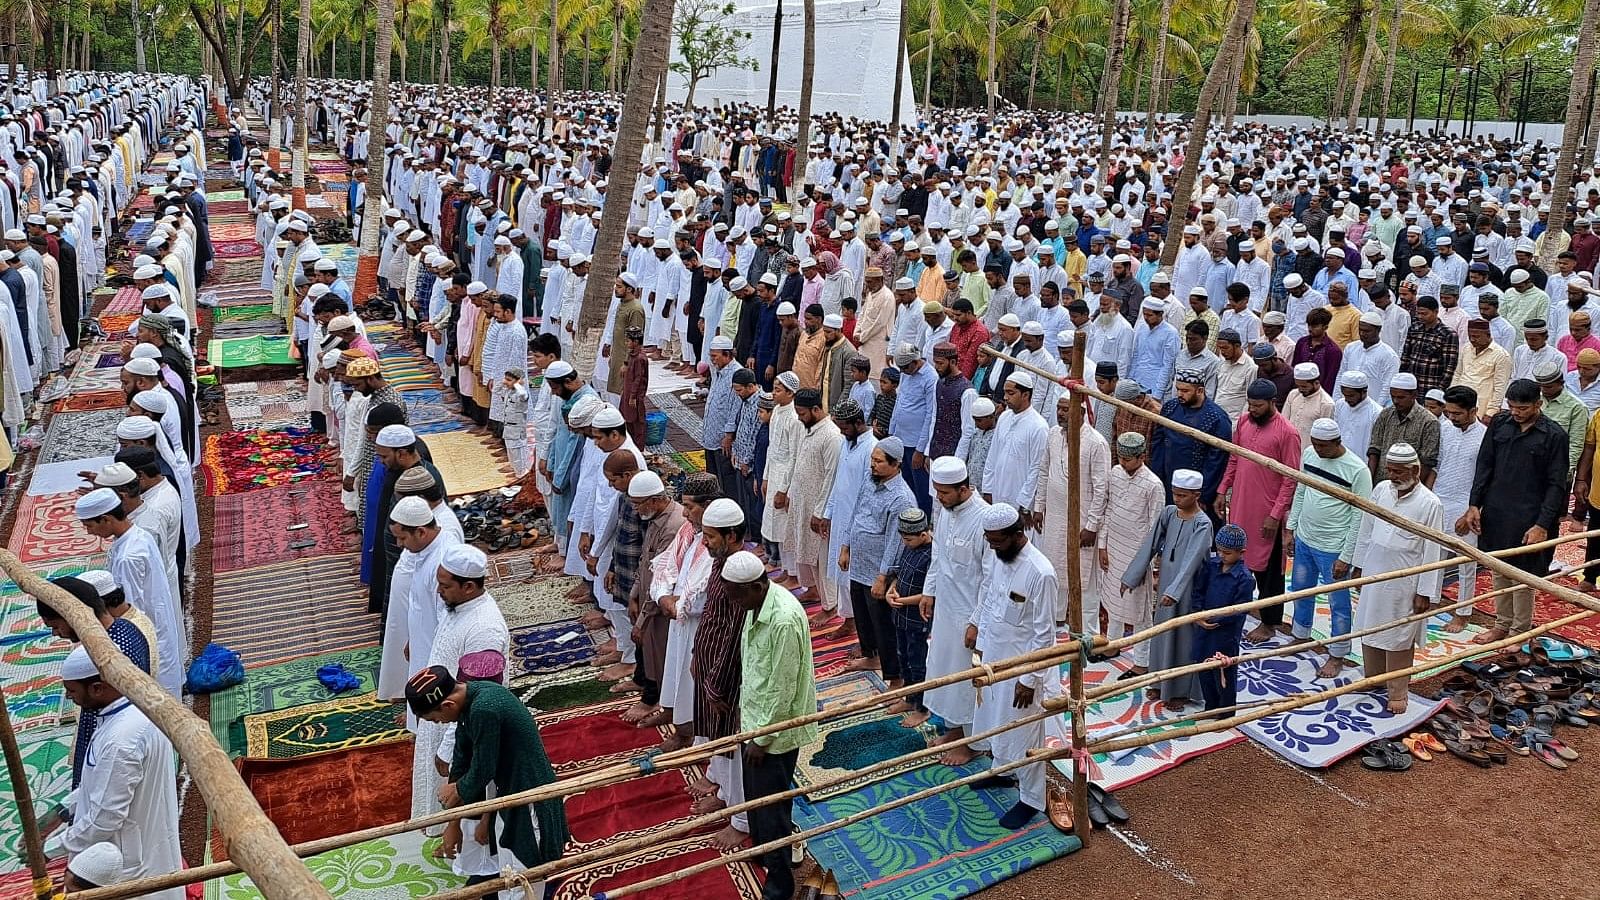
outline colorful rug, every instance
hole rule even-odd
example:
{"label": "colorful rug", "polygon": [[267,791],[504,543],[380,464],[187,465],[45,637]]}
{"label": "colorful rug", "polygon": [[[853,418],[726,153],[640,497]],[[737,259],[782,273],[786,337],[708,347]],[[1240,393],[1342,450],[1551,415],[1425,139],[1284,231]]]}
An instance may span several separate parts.
{"label": "colorful rug", "polygon": [[347,695],[316,703],[245,716],[231,734],[229,748],[250,759],[284,759],[377,745],[407,739],[408,731],[397,719],[398,705],[377,699],[375,692],[351,696]]}
{"label": "colorful rug", "polygon": [[[712,844],[714,835],[697,835],[656,844],[646,851],[581,870],[564,880],[553,892],[553,900],[584,900],[605,895],[605,891],[679,871],[720,856]],[[757,900],[761,893],[761,876],[747,863],[741,862],[711,869],[664,885],[647,892],[653,900]]]}
{"label": "colorful rug", "polygon": [[98,318],[99,325],[105,333],[111,335],[121,335],[126,333],[128,327],[140,317],[138,313],[121,313],[119,314],[101,314]]}
{"label": "colorful rug", "polygon": [[215,243],[213,247],[215,257],[219,259],[238,259],[250,257],[261,257],[263,248],[252,238],[233,240]]}
{"label": "colorful rug", "polygon": [[274,313],[270,302],[220,306],[213,310],[213,322],[217,324],[228,322],[236,322],[266,320],[280,321],[280,317]]}
{"label": "colorful rug", "polygon": [[404,741],[283,760],[247,759],[239,760],[240,775],[287,843],[294,844],[408,819],[411,809],[412,741]]}
{"label": "colorful rug", "polygon": [[515,661],[515,671],[521,674],[542,674],[573,668],[585,664],[596,655],[595,641],[587,629],[574,620],[550,625],[535,625],[513,630],[511,634],[511,654]]}
{"label": "colorful rug", "polygon": [[120,390],[109,390],[69,394],[57,402],[55,408],[56,413],[84,412],[114,409],[125,409],[127,400]]}
{"label": "colorful rug", "polygon": [[[1016,789],[977,791],[961,787],[809,839],[806,846],[821,867],[834,871],[844,896],[869,900],[956,900],[1075,851],[1082,846],[1078,838],[1058,832],[1042,815],[1017,832],[1001,828],[997,819],[1017,801]],[[818,803],[795,801],[795,825],[802,830],[838,820],[868,808],[964,777],[988,767],[985,763],[954,768],[937,765],[924,766],[866,786],[854,792]]]}
{"label": "colorful rug", "polygon": [[[1374,691],[1361,691],[1330,698],[1241,726],[1239,730],[1268,749],[1301,766],[1324,769],[1374,740],[1404,734],[1416,729],[1443,706],[1443,701],[1433,701],[1411,693],[1408,711],[1397,717],[1387,711],[1386,693],[1381,689]],[[1361,669],[1349,669],[1334,679],[1318,679],[1316,672],[1321,655],[1302,654],[1293,656],[1269,658],[1239,665],[1238,698],[1240,703],[1277,701],[1296,693],[1311,693],[1359,680]],[[1279,636],[1264,644],[1244,644],[1242,649],[1247,652],[1279,644],[1285,639]]]}
{"label": "colorful rug", "polygon": [[223,494],[214,499],[213,565],[218,573],[360,549],[357,535],[340,533],[347,519],[334,478],[315,478],[288,485],[235,494]]}
{"label": "colorful rug", "polygon": [[[286,662],[246,669],[245,682],[210,695],[210,721],[213,733],[223,747],[229,746],[229,727],[244,716],[326,701],[336,696],[342,697],[375,690],[382,652],[376,645],[364,648],[303,657]],[[362,682],[357,689],[334,696],[318,679],[317,673],[320,666],[339,664]]]}
{"label": "colorful rug", "polygon": [[[17,739],[27,784],[31,791],[36,816],[66,800],[71,784],[71,748],[75,733],[75,725],[19,733]],[[22,871],[27,868],[22,859],[22,821],[9,772],[5,767],[0,767],[0,795],[8,799],[0,805],[0,875]]]}
{"label": "colorful rug", "polygon": [[247,492],[293,483],[328,472],[338,459],[337,449],[329,447],[324,437],[298,427],[217,434],[207,436],[202,458],[210,495]]}
{"label": "colorful rug", "polygon": [[305,386],[295,381],[276,381],[244,382],[225,385],[225,401],[234,431],[281,428],[309,428],[310,423]]}
{"label": "colorful rug", "polygon": [[[0,900],[35,900],[36,895],[32,887],[31,876],[26,867],[7,875],[0,875]],[[47,862],[47,870],[54,882],[59,884],[65,872],[66,860],[64,857]]]}
{"label": "colorful rug", "polygon": [[[415,900],[459,887],[466,879],[451,872],[451,861],[436,855],[439,839],[424,837],[421,832],[410,832],[391,837],[362,843],[305,859],[304,863],[333,896],[346,900]],[[241,873],[205,883],[205,900],[263,900],[248,876]]]}
{"label": "colorful rug", "polygon": [[[904,754],[926,749],[930,741],[938,736],[938,731],[931,721],[918,728],[905,728],[899,724],[899,716],[871,710],[820,722],[818,740],[801,748],[795,775],[796,786],[808,787]],[[829,788],[809,790],[806,796],[814,801],[825,800],[924,764],[926,761],[908,761],[886,771],[856,777]]]}
{"label": "colorful rug", "polygon": [[216,576],[213,640],[239,653],[246,667],[261,666],[301,656],[369,646],[377,642],[381,632],[380,616],[367,611],[368,590],[359,580],[359,554],[339,554],[221,573]]}
{"label": "colorful rug", "polygon": [[641,728],[624,722],[619,715],[634,702],[630,699],[612,700],[586,707],[547,711],[538,717],[539,730],[548,756],[558,775],[590,767],[638,758],[659,744],[662,736],[658,729]]}
{"label": "colorful rug", "polygon": [[67,492],[41,496],[25,495],[19,505],[9,547],[24,563],[35,564],[65,557],[93,555],[104,551],[105,541],[88,534],[75,514],[76,493]]}
{"label": "colorful rug", "polygon": [[107,306],[103,309],[101,313],[128,313],[141,311],[143,306],[140,289],[131,285],[116,290]]}
{"label": "colorful rug", "polygon": [[[1190,759],[1236,744],[1245,738],[1237,731],[1232,729],[1223,732],[1179,738],[1113,754],[1094,754],[1089,779],[1109,790],[1114,791],[1154,776]],[[1088,710],[1087,727],[1089,735],[1096,738],[1131,728],[1144,728],[1159,723],[1160,727],[1139,733],[1169,731],[1194,722],[1182,713],[1172,713],[1162,703],[1144,700],[1144,691],[1106,698],[1093,704]],[[1085,669],[1084,682],[1087,689],[1109,684],[1132,666],[1129,653],[1114,660],[1092,664]],[[1046,746],[1054,748],[1070,744],[1070,713],[1046,722]],[[1072,775],[1073,767],[1071,759],[1059,759],[1053,762],[1064,774]],[[1067,692],[1068,669],[1062,665],[1060,672],[1061,695]]]}
{"label": "colorful rug", "polygon": [[120,376],[120,368],[102,367],[97,366],[101,353],[86,353],[69,379],[69,393],[97,393],[121,389]]}
{"label": "colorful rug", "polygon": [[276,365],[290,366],[299,364],[290,355],[291,342],[287,336],[270,336],[256,335],[248,337],[234,338],[209,341],[206,358],[209,363],[224,368]]}
{"label": "colorful rug", "polygon": [[[83,412],[61,413],[51,417],[37,463],[43,465],[51,463],[114,455],[120,447],[115,431],[117,424],[126,418],[126,405],[117,407]],[[117,370],[100,370],[111,371],[114,378]]]}
{"label": "colorful rug", "polygon": [[426,388],[411,390],[403,390],[399,393],[406,407],[408,425],[419,434],[434,434],[447,431],[455,431],[465,429],[466,421],[451,404],[446,401],[441,390]]}
{"label": "colorful rug", "polygon": [[580,579],[574,577],[558,576],[531,583],[518,581],[495,583],[488,588],[497,601],[509,628],[516,629],[570,619],[577,607],[564,596]]}
{"label": "colorful rug", "polygon": [[461,432],[450,432],[424,436],[424,441],[428,446],[434,466],[444,475],[449,495],[454,496],[477,493],[506,486],[513,481],[513,473],[502,451],[488,438]]}

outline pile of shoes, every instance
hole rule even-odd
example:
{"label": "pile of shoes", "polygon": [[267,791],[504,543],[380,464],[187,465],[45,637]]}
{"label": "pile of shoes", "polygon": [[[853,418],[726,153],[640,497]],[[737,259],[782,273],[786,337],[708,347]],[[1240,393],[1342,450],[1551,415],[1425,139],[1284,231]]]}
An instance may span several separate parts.
{"label": "pile of shoes", "polygon": [[1451,675],[1442,686],[1447,705],[1428,727],[1451,754],[1481,767],[1507,763],[1512,754],[1537,759],[1553,768],[1563,770],[1580,755],[1554,734],[1558,726],[1585,728],[1600,722],[1600,664],[1590,659],[1587,649],[1549,638],[1541,638],[1521,649],[1461,665],[1462,671]]}
{"label": "pile of shoes", "polygon": [[842,894],[839,884],[833,870],[817,868],[806,876],[795,895],[795,900],[839,900]]}
{"label": "pile of shoes", "polygon": [[498,490],[461,497],[449,502],[461,524],[465,541],[476,544],[489,553],[521,548],[532,548],[550,540],[550,523],[543,507],[518,503],[515,490],[510,497]]}

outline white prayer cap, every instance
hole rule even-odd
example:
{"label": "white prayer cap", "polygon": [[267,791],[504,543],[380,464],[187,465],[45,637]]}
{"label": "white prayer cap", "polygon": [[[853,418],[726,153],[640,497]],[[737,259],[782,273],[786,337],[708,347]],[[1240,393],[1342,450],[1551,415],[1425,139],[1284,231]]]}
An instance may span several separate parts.
{"label": "white prayer cap", "polygon": [[420,496],[413,495],[400,498],[391,509],[390,520],[399,524],[410,527],[419,527],[434,523],[436,514],[429,502]]}
{"label": "white prayer cap", "polygon": [[1526,269],[1516,269],[1509,273],[1508,278],[1509,282],[1513,285],[1519,285],[1527,282],[1530,276]]}
{"label": "white prayer cap", "polygon": [[571,427],[589,427],[592,423],[594,416],[606,405],[604,401],[593,395],[585,395],[573,407],[568,416]]}
{"label": "white prayer cap", "polygon": [[99,487],[115,487],[129,484],[135,481],[137,477],[134,472],[126,463],[116,462],[101,468],[94,478],[95,485]]}
{"label": "white prayer cap", "polygon": [[1164,313],[1166,309],[1166,305],[1164,301],[1153,296],[1147,296],[1141,303],[1142,310]]}
{"label": "white prayer cap", "polygon": [[1369,387],[1369,382],[1365,374],[1358,370],[1353,369],[1340,374],[1338,383],[1340,387],[1364,390]]}
{"label": "white prayer cap", "polygon": [[1305,283],[1303,277],[1296,273],[1290,273],[1284,277],[1283,284],[1286,289],[1292,289],[1300,286]]}
{"label": "white prayer cap", "polygon": [[495,238],[494,243],[495,247],[508,247],[512,246],[511,239],[503,234]]}
{"label": "white prayer cap", "polygon": [[409,447],[417,442],[416,434],[408,426],[400,424],[391,424],[383,427],[378,434],[376,440],[377,446],[394,449]]}
{"label": "white prayer cap", "polygon": [[1013,313],[1007,313],[998,320],[998,325],[1015,328],[1021,328],[1022,323],[1019,317]]}
{"label": "white prayer cap", "polygon": [[786,301],[779,304],[775,313],[780,316],[791,315],[796,315],[797,311],[792,303]]}
{"label": "white prayer cap", "polygon": [[1389,388],[1415,392],[1418,388],[1418,382],[1414,374],[1406,372],[1401,372],[1392,377],[1389,383]]}
{"label": "white prayer cap", "polygon": [[79,644],[72,649],[62,663],[61,676],[64,681],[76,681],[92,679],[99,676],[99,669],[83,645]]}
{"label": "white prayer cap", "polygon": [[974,419],[988,416],[994,414],[997,408],[994,402],[988,398],[978,398],[972,402],[970,413]]}
{"label": "white prayer cap", "polygon": [[[164,270],[161,266],[152,263],[137,267],[132,275],[136,279],[145,279],[158,278],[162,277]],[[164,284],[160,287],[166,288]]]}
{"label": "white prayer cap", "polygon": [[136,269],[155,264],[156,260],[148,255],[144,254],[140,254],[133,259],[133,264]]}
{"label": "white prayer cap", "polygon": [[1197,471],[1189,469],[1178,469],[1172,474],[1172,487],[1177,489],[1200,490],[1203,485],[1202,475]]}
{"label": "white prayer cap", "polygon": [[825,328],[842,329],[844,324],[842,315],[837,313],[826,315],[823,320],[823,325]]}
{"label": "white prayer cap", "polygon": [[290,216],[284,220],[283,231],[297,231],[304,232],[308,231],[306,223],[297,217]]}
{"label": "white prayer cap", "polygon": [[1189,235],[1197,235],[1201,234],[1201,228],[1197,225],[1191,224],[1185,226],[1182,233]]}
{"label": "white prayer cap", "polygon": [[569,363],[564,360],[557,360],[545,368],[544,373],[547,379],[559,381],[570,377],[575,373],[575,369]]}
{"label": "white prayer cap", "polygon": [[765,568],[759,559],[753,554],[747,551],[741,550],[731,555],[723,565],[721,576],[724,580],[736,584],[747,584],[759,581],[765,575]]}
{"label": "white prayer cap", "polygon": [[4,232],[4,239],[8,241],[23,241],[27,240],[26,234],[22,229],[9,229]]}
{"label": "white prayer cap", "polygon": [[171,296],[171,292],[170,288],[165,282],[153,284],[142,289],[141,294],[141,299],[144,300],[154,299]]}
{"label": "white prayer cap", "polygon": [[1262,316],[1262,321],[1263,325],[1277,325],[1281,326],[1286,324],[1286,317],[1284,313],[1280,311],[1270,311]]}
{"label": "white prayer cap", "polygon": [[569,257],[569,265],[574,268],[589,263],[591,258],[587,255],[580,252],[572,252]]}
{"label": "white prayer cap", "polygon": [[109,571],[102,569],[93,569],[79,573],[75,577],[91,585],[101,597],[108,596],[118,588],[114,578]]}
{"label": "white prayer cap", "polygon": [[625,424],[623,416],[617,408],[607,404],[596,413],[590,423],[592,427],[607,429],[621,428]]}
{"label": "white prayer cap", "polygon": [[641,286],[637,276],[630,272],[624,272],[620,277],[621,281],[630,288],[637,289]]}
{"label": "white prayer cap", "polygon": [[145,377],[157,377],[160,371],[159,365],[154,359],[146,358],[133,358],[123,365],[123,370],[133,375]]}
{"label": "white prayer cap", "polygon": [[717,335],[712,340],[708,349],[715,351],[732,351],[734,347],[733,341],[725,335]]}
{"label": "white prayer cap", "polygon": [[1171,282],[1171,278],[1169,274],[1164,272],[1158,272],[1152,276],[1151,283],[1170,284]]}
{"label": "white prayer cap", "polygon": [[1310,437],[1316,440],[1330,441],[1341,439],[1341,429],[1334,419],[1323,417],[1314,421],[1310,430]]}
{"label": "white prayer cap", "polygon": [[1044,332],[1043,324],[1035,320],[1030,320],[1022,325],[1022,333],[1031,336],[1043,336]]}
{"label": "white prayer cap", "polygon": [[1384,323],[1382,314],[1375,310],[1368,310],[1360,315],[1359,322],[1365,324],[1381,327]]}
{"label": "white prayer cap", "polygon": [[424,241],[428,237],[427,233],[419,229],[414,229],[406,235],[406,242]]}
{"label": "white prayer cap", "polygon": [[1030,390],[1034,389],[1034,379],[1031,373],[1024,371],[1014,371],[1005,381],[1016,384],[1019,388]]}
{"label": "white prayer cap", "polygon": [[128,416],[118,423],[116,430],[116,436],[120,439],[149,439],[156,435],[158,428],[156,421],[145,416]]}
{"label": "white prayer cap", "polygon": [[488,557],[484,552],[473,545],[461,543],[453,545],[446,549],[442,555],[440,567],[458,578],[469,578],[474,579],[486,577]]}
{"label": "white prayer cap", "polygon": [[933,461],[931,469],[931,479],[934,484],[954,485],[967,481],[969,477],[966,465],[960,458],[953,456],[944,456]]}
{"label": "white prayer cap", "polygon": [[744,512],[735,501],[728,498],[719,498],[711,503],[706,509],[702,517],[703,524],[715,528],[727,528],[743,524],[745,520]]}
{"label": "white prayer cap", "polygon": [[1011,528],[1016,525],[1020,518],[1018,510],[1009,503],[1001,502],[990,506],[981,513],[981,525],[985,531],[1001,531]]}
{"label": "white prayer cap", "polygon": [[489,289],[486,284],[480,281],[473,281],[467,285],[467,294],[471,296],[476,296],[485,292]]}
{"label": "white prayer cap", "polygon": [[729,290],[735,293],[749,287],[748,281],[742,276],[736,276],[729,281]]}
{"label": "white prayer cap", "polygon": [[[357,322],[353,316],[347,314],[334,317],[328,324],[327,329],[330,333],[333,332],[356,328]],[[317,285],[323,287],[327,287],[324,285]]]}
{"label": "white prayer cap", "polygon": [[1424,257],[1420,255],[1414,255],[1409,258],[1408,263],[1409,266],[1414,268],[1419,267],[1424,267],[1428,265],[1428,260]]}
{"label": "white prayer cap", "polygon": [[75,504],[75,513],[79,519],[86,520],[107,514],[121,505],[121,499],[116,493],[108,488],[100,487],[78,498]]}
{"label": "white prayer cap", "polygon": [[1308,381],[1313,381],[1320,378],[1320,369],[1317,364],[1310,362],[1306,362],[1297,364],[1293,367],[1293,378],[1297,380]]}
{"label": "white prayer cap", "polygon": [[332,292],[328,285],[319,283],[311,285],[307,292],[307,298],[311,300],[316,300]]}
{"label": "white prayer cap", "polygon": [[1209,295],[1207,289],[1202,286],[1196,286],[1190,289],[1189,296],[1191,298],[1198,297],[1209,300]]}
{"label": "white prayer cap", "polygon": [[791,392],[797,392],[800,388],[800,378],[793,370],[789,370],[776,375],[776,382],[782,385]]}
{"label": "white prayer cap", "polygon": [[628,485],[628,497],[640,499],[659,496],[665,493],[665,486],[661,478],[655,471],[645,470],[639,472],[633,476]]}
{"label": "white prayer cap", "polygon": [[1385,454],[1385,462],[1398,465],[1418,465],[1420,461],[1418,452],[1410,443],[1401,442],[1390,445]]}

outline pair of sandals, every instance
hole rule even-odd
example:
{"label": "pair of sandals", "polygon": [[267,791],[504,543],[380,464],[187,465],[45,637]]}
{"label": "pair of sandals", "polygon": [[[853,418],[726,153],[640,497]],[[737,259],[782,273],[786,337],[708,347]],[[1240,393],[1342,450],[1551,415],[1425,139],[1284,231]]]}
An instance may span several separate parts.
{"label": "pair of sandals", "polygon": [[[1123,824],[1129,821],[1130,816],[1126,809],[1113,794],[1092,782],[1088,782],[1087,810],[1092,828],[1106,828],[1112,823]],[[1046,814],[1053,826],[1063,833],[1073,834],[1076,830],[1073,808],[1073,799],[1070,787],[1065,785],[1058,788],[1053,788],[1048,792]]]}
{"label": "pair of sandals", "polygon": [[1363,766],[1369,770],[1400,772],[1407,771],[1412,767],[1414,758],[1409,745],[1403,742],[1386,739],[1382,739],[1370,743],[1364,748],[1361,760]]}
{"label": "pair of sandals", "polygon": [[795,896],[795,900],[839,900],[842,894],[838,881],[832,869],[816,868],[802,882]]}

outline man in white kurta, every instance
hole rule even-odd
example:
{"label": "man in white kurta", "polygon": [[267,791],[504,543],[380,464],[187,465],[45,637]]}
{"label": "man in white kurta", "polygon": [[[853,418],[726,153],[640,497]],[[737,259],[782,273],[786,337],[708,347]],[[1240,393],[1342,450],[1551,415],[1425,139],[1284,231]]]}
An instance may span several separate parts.
{"label": "man in white kurta", "polygon": [[110,539],[107,567],[129,603],[148,617],[156,630],[159,655],[158,682],[175,697],[181,697],[187,654],[183,620],[176,596],[168,584],[166,571],[155,537],[128,518],[122,510],[120,497],[111,489],[101,487],[77,499],[75,511],[86,531],[92,536]]}
{"label": "man in white kurta", "polygon": [[[169,740],[144,713],[105,681],[81,644],[71,651],[61,669],[68,696],[87,714],[98,718],[82,770],[82,780],[63,803],[71,821],[47,843],[47,851],[59,847],[71,859],[97,843],[109,842],[120,850],[125,864],[119,882],[176,872],[184,867],[179,844],[175,752]],[[185,891],[181,886],[140,895],[157,900],[182,900]]]}
{"label": "man in white kurta", "polygon": [[[990,553],[981,596],[967,623],[966,641],[990,664],[1055,645],[1056,573],[1042,552],[1028,538],[1018,509],[1000,502],[982,512],[981,523]],[[1040,712],[1051,682],[1047,669],[982,687],[972,727],[977,734]],[[1019,802],[1000,818],[1000,826],[1017,831],[1046,807],[1046,774],[1043,762],[1036,762],[1014,770],[1011,780],[1002,775],[973,785],[975,789],[1006,787],[1014,779],[1020,794]],[[989,745],[995,767],[1026,760],[1028,751],[1043,745],[1046,725],[1042,719],[991,736]]]}
{"label": "man in white kurta", "polygon": [[[1117,464],[1109,470],[1107,507],[1108,513],[1097,539],[1097,581],[1101,606],[1107,611],[1107,638],[1114,639],[1124,637],[1129,629],[1137,631],[1151,627],[1154,610],[1154,598],[1150,578],[1131,589],[1123,587],[1120,573],[1125,572],[1165,507],[1165,486],[1145,464],[1146,439],[1135,431],[1118,435],[1116,446]],[[1148,662],[1149,642],[1142,642],[1131,648],[1134,670],[1143,672]]]}
{"label": "man in white kurta", "polygon": [[[1464,385],[1447,389],[1445,393],[1445,410],[1440,422],[1439,462],[1432,490],[1442,504],[1444,531],[1473,546],[1477,545],[1478,535],[1469,528],[1464,518],[1468,507],[1479,454],[1488,427],[1478,418],[1478,406],[1467,397],[1472,391]],[[1478,564],[1473,560],[1458,566],[1458,601],[1472,600],[1476,593]],[[1446,632],[1458,633],[1464,630],[1473,610],[1470,605],[1454,611],[1450,622],[1443,627]],[[1454,555],[1453,551],[1445,551],[1446,556]]]}
{"label": "man in white kurta", "polygon": [[1032,374],[1018,370],[1009,375],[1003,388],[1005,408],[997,422],[982,481],[983,491],[989,503],[1008,503],[1022,510],[1032,510],[1038,488],[1050,427],[1032,405],[1034,382]]}
{"label": "man in white kurta", "polygon": [[[814,616],[813,627],[832,619],[837,611],[849,619],[853,614],[848,603],[840,604],[837,585],[831,574],[835,569],[823,555],[829,546],[828,532],[813,529],[813,525],[827,520],[826,510],[842,458],[854,452],[852,441],[842,436],[840,427],[822,406],[820,393],[814,389],[803,389],[796,394],[794,408],[803,430],[797,445],[795,470],[803,476],[791,482],[788,493],[794,524],[793,558],[788,565],[794,569],[803,589],[819,593],[823,608]],[[857,408],[854,424],[848,426],[859,433],[865,429]],[[855,445],[872,442],[870,435],[854,440]]]}
{"label": "man in white kurta", "polygon": [[[1090,635],[1099,632],[1099,597],[1095,581],[1095,541],[1107,512],[1108,488],[1111,459],[1108,441],[1085,421],[1080,431],[1080,464],[1079,473],[1080,517],[1083,542],[1079,546],[1082,606],[1082,629]],[[1066,424],[1071,401],[1064,395],[1056,401],[1057,426],[1050,431],[1042,469],[1043,489],[1037,492],[1033,512],[1044,520],[1038,525],[1040,548],[1059,574],[1056,621],[1066,624],[1068,609],[1067,560],[1068,546],[1068,491],[1066,437]]]}
{"label": "man in white kurta", "polygon": [[[685,746],[691,741],[696,689],[690,666],[695,637],[704,610],[713,560],[703,541],[702,518],[706,506],[721,494],[715,475],[702,472],[689,475],[682,490],[683,524],[666,551],[649,560],[650,597],[665,609],[669,605],[673,608],[663,672],[660,705],[671,710],[675,734],[670,740],[674,747]],[[670,605],[661,602],[670,597]]]}
{"label": "man in white kurta", "polygon": [[789,496],[795,478],[814,477],[814,473],[797,467],[800,439],[807,431],[796,414],[793,401],[800,384],[798,376],[792,370],[777,375],[772,392],[774,404],[769,425],[769,441],[766,467],[762,477],[766,484],[762,522],[762,538],[778,545],[780,558],[787,567],[794,567],[801,561],[795,547],[798,536],[795,530],[794,506]]}
{"label": "man in white kurta", "polygon": [[[965,463],[952,455],[931,462],[931,479],[938,504],[935,513],[931,563],[924,584],[923,593],[934,598],[926,677],[930,681],[970,667],[971,653],[965,642],[965,630],[983,592],[985,570],[994,559],[986,550],[981,520],[989,506],[972,486]],[[947,743],[962,738],[973,719],[976,695],[972,681],[960,681],[927,691],[923,704],[946,723],[947,731],[935,743]],[[944,765],[960,765],[970,762],[975,753],[968,747],[955,747],[939,757]]]}
{"label": "man in white kurta", "polygon": [[[1441,531],[1445,526],[1442,502],[1433,492],[1420,483],[1421,467],[1418,453],[1410,444],[1398,443],[1388,448],[1384,460],[1384,472],[1389,478],[1372,489],[1371,501],[1423,527]],[[1381,575],[1438,560],[1442,548],[1432,542],[1364,512],[1355,546],[1352,576]],[[1441,569],[1424,572],[1363,586],[1354,621],[1354,629],[1360,631],[1425,611],[1441,597]],[[1423,619],[1394,626],[1361,638],[1364,676],[1374,677],[1413,666],[1416,649],[1427,645],[1427,619]],[[1408,704],[1409,675],[1387,681],[1388,709],[1394,716],[1404,713]]]}

